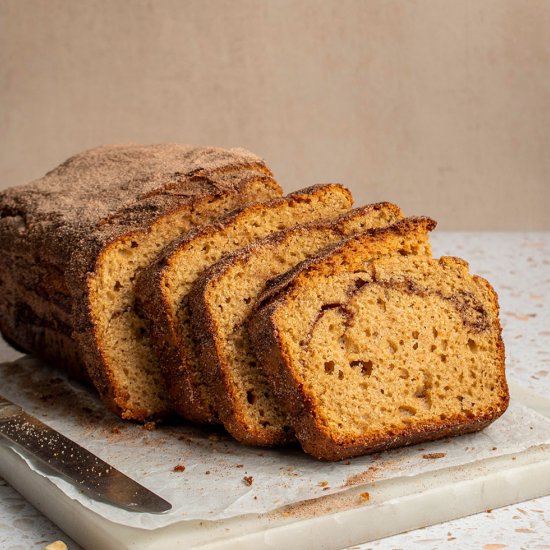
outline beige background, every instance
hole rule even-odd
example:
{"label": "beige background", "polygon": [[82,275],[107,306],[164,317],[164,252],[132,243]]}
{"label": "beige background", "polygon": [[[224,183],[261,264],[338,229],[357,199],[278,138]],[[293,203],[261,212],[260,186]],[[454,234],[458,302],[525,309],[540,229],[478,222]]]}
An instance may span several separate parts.
{"label": "beige background", "polygon": [[0,0],[0,187],[22,183],[39,176],[75,152],[101,143],[174,141],[225,146],[242,145],[264,156],[287,191],[323,181],[341,181],[353,189],[357,204],[385,199],[397,202],[409,213],[425,213],[437,218],[444,229],[550,229],[550,23],[550,1],[524,0],[325,1],[241,0],[215,1],[137,0]]}

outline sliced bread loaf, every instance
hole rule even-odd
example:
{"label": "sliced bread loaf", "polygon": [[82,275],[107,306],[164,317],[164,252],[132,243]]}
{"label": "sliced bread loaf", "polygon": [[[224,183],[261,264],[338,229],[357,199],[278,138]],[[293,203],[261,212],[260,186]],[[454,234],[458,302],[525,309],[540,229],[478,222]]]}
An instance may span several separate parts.
{"label": "sliced bread loaf", "polygon": [[[206,399],[210,399],[226,429],[241,442],[260,445],[270,445],[285,442],[293,437],[285,412],[274,397],[252,350],[246,328],[247,317],[267,281],[273,277],[288,270],[301,261],[316,254],[322,249],[368,228],[386,226],[402,217],[399,208],[392,204],[382,203],[357,209],[330,222],[303,225],[276,234],[232,254],[205,272],[190,294],[190,299],[193,315],[192,320],[202,368],[199,389]],[[415,241],[427,241],[426,227],[421,235],[399,237]]]}
{"label": "sliced bread loaf", "polygon": [[150,263],[166,244],[195,226],[209,221],[245,203],[273,198],[282,193],[264,162],[250,152],[240,149],[199,148],[175,144],[121,145],[100,147],[74,156],[39,180],[27,185],[0,192],[0,328],[5,338],[22,349],[68,369],[78,376],[89,376],[108,405],[124,418],[142,420],[168,411],[163,383],[144,336],[144,324],[133,311],[135,279],[140,268]]}
{"label": "sliced bread loaf", "polygon": [[188,294],[195,282],[206,269],[225,255],[271,233],[307,221],[333,218],[352,207],[352,196],[346,188],[338,184],[327,184],[314,186],[264,203],[255,203],[242,208],[211,224],[200,227],[169,245],[156,261],[142,271],[138,281],[136,293],[143,316],[150,321],[150,336],[162,369],[171,401],[176,411],[191,421],[206,423],[216,422],[217,418],[203,394],[194,388],[200,387],[200,370],[191,335]]}
{"label": "sliced bread loaf", "polygon": [[504,370],[504,350],[498,316],[497,296],[487,281],[469,274],[467,263],[455,258],[434,259],[418,256],[384,256],[374,260],[370,252],[345,245],[332,253],[303,266],[267,294],[253,315],[250,329],[255,348],[276,395],[288,413],[297,437],[305,451],[320,459],[333,460],[428,440],[480,430],[505,412],[509,399]]}

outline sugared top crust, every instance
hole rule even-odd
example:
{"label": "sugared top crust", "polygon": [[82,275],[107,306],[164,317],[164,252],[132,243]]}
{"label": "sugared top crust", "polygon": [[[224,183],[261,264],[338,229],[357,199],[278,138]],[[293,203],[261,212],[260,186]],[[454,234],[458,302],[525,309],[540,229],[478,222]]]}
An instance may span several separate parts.
{"label": "sugared top crust", "polygon": [[243,149],[224,149],[208,147],[196,147],[170,143],[150,145],[112,145],[98,147],[73,156],[43,177],[29,184],[8,189],[0,193],[0,246],[5,249],[15,248],[22,252],[44,238],[45,253],[52,259],[68,261],[71,253],[81,240],[94,248],[99,244],[104,244],[121,235],[134,231],[145,230],[158,215],[181,208],[207,195],[216,195],[240,189],[244,180],[264,179],[278,189],[270,171],[262,159]]}

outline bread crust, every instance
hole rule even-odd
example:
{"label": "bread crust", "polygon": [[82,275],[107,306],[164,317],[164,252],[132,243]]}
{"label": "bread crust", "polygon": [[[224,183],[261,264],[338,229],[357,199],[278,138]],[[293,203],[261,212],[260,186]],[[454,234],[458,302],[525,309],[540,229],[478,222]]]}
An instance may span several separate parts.
{"label": "bread crust", "polygon": [[[497,325],[497,351],[500,376],[500,384],[494,404],[484,413],[471,416],[455,415],[444,420],[435,420],[419,426],[389,430],[384,434],[378,434],[374,437],[348,437],[336,435],[320,422],[317,413],[314,396],[309,393],[293,370],[291,358],[275,321],[278,309],[295,293],[299,292],[301,281],[308,277],[308,270],[327,269],[329,273],[333,267],[326,262],[331,253],[327,253],[324,258],[305,262],[292,273],[285,276],[258,301],[257,307],[251,318],[250,335],[262,364],[265,368],[277,397],[284,404],[292,419],[296,435],[305,451],[319,459],[333,461],[358,455],[387,450],[398,447],[482,430],[505,411],[509,403],[509,395],[505,374],[505,354],[498,317],[499,306],[496,293],[487,281],[477,276],[473,276],[474,281],[488,290]],[[468,264],[457,258],[444,257],[438,261],[442,264],[459,264],[463,269]]]}
{"label": "bread crust", "polygon": [[[147,233],[158,220],[226,195],[250,197],[259,186],[271,189],[275,195],[282,193],[270,171],[260,158],[242,149],[227,150],[174,144],[124,145],[104,146],[75,155],[40,179],[26,185],[12,188],[0,193],[0,249],[3,253],[0,262],[0,328],[4,336],[26,351],[49,360],[81,377],[89,377],[107,404],[119,414],[123,414],[124,396],[117,392],[104,355],[98,344],[94,317],[90,301],[90,279],[101,265],[109,248],[134,235]],[[24,304],[35,315],[31,324],[20,311]],[[50,337],[57,332],[64,335],[63,341]],[[144,416],[138,410],[135,419]]]}

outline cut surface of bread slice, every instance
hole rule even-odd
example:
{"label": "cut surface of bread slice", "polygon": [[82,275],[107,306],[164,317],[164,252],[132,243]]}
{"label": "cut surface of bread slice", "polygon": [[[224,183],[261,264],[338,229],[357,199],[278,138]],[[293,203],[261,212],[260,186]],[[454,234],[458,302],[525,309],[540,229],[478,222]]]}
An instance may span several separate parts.
{"label": "cut surface of bread slice", "polygon": [[141,321],[133,312],[135,277],[140,268],[149,264],[166,244],[195,226],[212,220],[243,204],[280,196],[282,192],[262,159],[243,149],[224,149],[173,144],[103,146],[76,155],[35,182],[0,192],[0,327],[4,336],[22,349],[52,362],[76,375],[89,377],[107,404],[123,418],[143,420],[167,410],[167,400],[158,370],[149,366],[149,352]]}
{"label": "cut surface of bread slice", "polygon": [[509,399],[504,369],[504,349],[501,337],[496,294],[486,280],[468,274],[468,264],[456,258],[433,259],[419,256],[388,256],[373,260],[370,254],[347,261],[340,252],[294,274],[255,311],[251,327],[251,335],[275,393],[288,412],[297,437],[305,451],[320,459],[334,460],[428,440],[480,430],[505,412]]}
{"label": "cut surface of bread slice", "polygon": [[304,225],[278,233],[230,255],[207,271],[194,288],[190,297],[193,314],[195,336],[205,377],[202,387],[204,395],[213,397],[213,405],[225,427],[239,441],[250,444],[269,445],[283,443],[293,437],[285,413],[274,398],[263,371],[258,365],[250,343],[246,327],[247,318],[258,296],[263,290],[268,280],[288,270],[303,260],[351,235],[373,227],[387,226],[403,217],[399,208],[389,203],[381,203],[353,210],[330,222]]}
{"label": "cut surface of bread slice", "polygon": [[191,421],[205,423],[218,422],[217,417],[202,392],[194,389],[200,386],[200,369],[192,340],[188,294],[195,282],[206,269],[225,255],[269,234],[306,221],[334,218],[352,207],[352,198],[350,192],[340,184],[324,184],[310,187],[264,203],[255,203],[233,212],[211,224],[198,228],[169,245],[159,258],[141,273],[137,285],[137,294],[141,311],[150,324],[151,341],[155,349],[171,400],[176,412]]}

